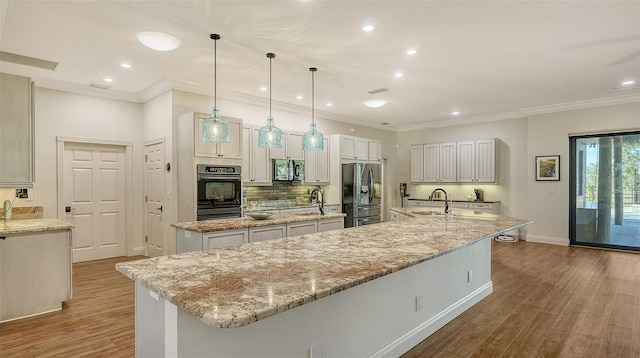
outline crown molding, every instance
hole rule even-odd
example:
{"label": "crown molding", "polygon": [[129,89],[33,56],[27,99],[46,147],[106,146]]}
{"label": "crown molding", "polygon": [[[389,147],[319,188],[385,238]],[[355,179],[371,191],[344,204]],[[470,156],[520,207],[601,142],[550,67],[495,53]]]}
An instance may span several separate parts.
{"label": "crown molding", "polygon": [[79,94],[105,98],[130,102],[140,103],[138,95],[134,93],[114,90],[110,89],[103,89],[92,87],[89,85],[84,85],[61,81],[42,78],[32,78],[35,82],[37,87],[50,89]]}
{"label": "crown molding", "polygon": [[429,129],[457,126],[480,123],[512,119],[521,118],[525,117],[522,113],[518,111],[508,112],[500,114],[489,115],[447,120],[422,124],[399,127],[397,131],[402,132]]}
{"label": "crown molding", "polygon": [[526,108],[520,110],[524,115],[528,116],[549,113],[573,110],[607,106],[633,103],[640,102],[640,93],[634,94],[610,97],[595,99],[571,102],[559,104],[536,107]]}

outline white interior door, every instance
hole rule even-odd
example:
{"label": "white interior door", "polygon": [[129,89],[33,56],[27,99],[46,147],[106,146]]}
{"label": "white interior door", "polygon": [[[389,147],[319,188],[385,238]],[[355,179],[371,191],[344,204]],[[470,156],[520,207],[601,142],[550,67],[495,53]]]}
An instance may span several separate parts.
{"label": "white interior door", "polygon": [[64,143],[62,183],[63,192],[61,205],[66,219],[74,224],[73,257],[73,262],[78,262],[122,256],[126,256],[125,229],[125,151],[124,146],[78,143]]}
{"label": "white interior door", "polygon": [[145,229],[145,254],[150,257],[160,256],[164,254],[165,245],[163,220],[165,183],[165,146],[164,141],[156,143],[145,145],[145,214],[146,218]]}

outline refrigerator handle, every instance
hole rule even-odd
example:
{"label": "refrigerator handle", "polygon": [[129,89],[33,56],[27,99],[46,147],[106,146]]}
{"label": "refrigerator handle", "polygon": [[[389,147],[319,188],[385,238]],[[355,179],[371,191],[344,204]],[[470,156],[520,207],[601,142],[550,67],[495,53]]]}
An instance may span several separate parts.
{"label": "refrigerator handle", "polygon": [[371,166],[369,166],[369,202],[370,204],[373,203],[374,193],[374,183],[373,170]]}

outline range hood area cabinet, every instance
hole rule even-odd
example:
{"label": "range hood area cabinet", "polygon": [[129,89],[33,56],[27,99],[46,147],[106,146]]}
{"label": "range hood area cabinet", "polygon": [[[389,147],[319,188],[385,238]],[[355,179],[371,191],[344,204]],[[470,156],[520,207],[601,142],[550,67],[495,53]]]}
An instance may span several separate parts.
{"label": "range hood area cabinet", "polygon": [[411,146],[411,182],[416,183],[498,183],[498,160],[497,139],[486,139],[470,141],[433,144],[420,144]]}
{"label": "range hood area cabinet", "polygon": [[34,84],[29,77],[0,73],[0,188],[32,188],[34,179]]}
{"label": "range hood area cabinet", "polygon": [[230,128],[230,139],[228,143],[201,142],[201,138],[202,124],[205,118],[209,118],[211,114],[195,113],[194,118],[195,122],[194,129],[195,157],[211,157],[223,159],[242,159],[242,129],[243,127],[241,119],[223,116],[222,117],[229,122]]}
{"label": "range hood area cabinet", "polygon": [[282,148],[270,148],[269,150],[271,159],[304,160],[303,141],[303,133],[299,132],[289,131],[283,131],[282,136]]}
{"label": "range hood area cabinet", "polygon": [[245,125],[242,129],[243,154],[242,167],[242,181],[244,185],[257,186],[268,186],[272,185],[271,172],[271,161],[268,148],[260,148],[258,142],[259,128]]}

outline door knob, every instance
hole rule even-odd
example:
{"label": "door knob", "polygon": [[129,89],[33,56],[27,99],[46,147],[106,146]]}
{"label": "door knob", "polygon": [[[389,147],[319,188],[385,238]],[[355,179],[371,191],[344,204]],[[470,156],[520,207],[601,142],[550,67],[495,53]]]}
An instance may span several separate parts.
{"label": "door knob", "polygon": [[65,212],[68,213],[70,213],[72,209],[70,206],[66,206],[65,208]]}
{"label": "door knob", "polygon": [[159,210],[161,213],[163,210],[163,206],[161,206],[155,210]]}

